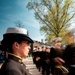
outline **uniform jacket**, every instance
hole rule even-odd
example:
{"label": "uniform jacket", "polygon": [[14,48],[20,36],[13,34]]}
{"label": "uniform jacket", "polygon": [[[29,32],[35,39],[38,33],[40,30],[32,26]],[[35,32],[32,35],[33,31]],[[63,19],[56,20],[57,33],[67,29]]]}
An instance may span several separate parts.
{"label": "uniform jacket", "polygon": [[8,58],[2,66],[1,68],[0,75],[30,75],[27,69],[26,68],[25,64],[22,63],[21,59],[18,58],[12,55],[9,55]]}
{"label": "uniform jacket", "polygon": [[69,44],[71,45],[67,45],[66,49],[64,51],[64,55],[63,53],[64,57],[63,55],[65,62],[66,60],[66,64],[69,65],[75,65],[75,44]]}

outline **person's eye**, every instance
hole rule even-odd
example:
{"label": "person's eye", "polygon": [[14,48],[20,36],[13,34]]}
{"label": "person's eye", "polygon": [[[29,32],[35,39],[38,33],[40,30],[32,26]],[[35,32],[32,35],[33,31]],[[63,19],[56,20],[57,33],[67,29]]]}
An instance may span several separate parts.
{"label": "person's eye", "polygon": [[28,44],[31,46],[31,43]]}
{"label": "person's eye", "polygon": [[31,43],[28,42],[27,45],[31,46]]}

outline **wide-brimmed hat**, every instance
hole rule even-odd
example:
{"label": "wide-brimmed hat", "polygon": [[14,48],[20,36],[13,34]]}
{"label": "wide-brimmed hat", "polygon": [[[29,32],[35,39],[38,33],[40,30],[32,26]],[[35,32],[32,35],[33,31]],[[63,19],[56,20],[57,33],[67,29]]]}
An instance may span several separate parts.
{"label": "wide-brimmed hat", "polygon": [[17,28],[19,27],[13,28],[15,27],[11,27],[7,29],[5,34],[4,35],[3,34],[4,38],[8,39],[12,39],[10,38],[15,39],[20,39],[25,40],[31,43],[33,43],[33,40],[29,37],[28,32],[26,29],[22,28]]}

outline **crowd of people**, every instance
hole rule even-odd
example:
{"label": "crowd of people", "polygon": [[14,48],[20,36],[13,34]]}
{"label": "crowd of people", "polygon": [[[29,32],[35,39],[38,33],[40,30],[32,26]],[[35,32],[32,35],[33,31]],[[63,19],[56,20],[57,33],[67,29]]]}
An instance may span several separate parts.
{"label": "crowd of people", "polygon": [[[65,48],[62,48],[62,38],[58,37],[56,39],[55,37],[52,41],[52,45],[51,47],[49,46],[45,46],[34,48],[33,49],[32,55],[34,64],[35,64],[37,68],[42,74],[43,75],[51,75],[49,74],[56,75],[75,75],[75,43],[67,45],[66,46]],[[4,62],[2,66],[1,67],[0,71],[0,75],[30,75],[30,74],[26,68],[26,67],[22,60],[23,60],[23,58],[28,56],[29,51],[31,48],[30,44],[34,42],[28,35],[28,31],[26,29],[20,28],[15,28],[11,27],[13,28],[8,28],[6,32],[3,36],[3,39],[2,39],[0,47],[1,51],[4,51],[2,52],[6,53],[6,57]]]}
{"label": "crowd of people", "polygon": [[32,51],[33,61],[37,68],[42,74],[43,75],[51,75],[49,74],[56,75],[75,75],[75,44],[74,43],[69,45],[68,46],[67,44],[65,48],[62,48],[62,38],[58,37],[59,38],[54,38],[52,41],[52,46],[51,47],[49,46],[45,46],[34,48],[33,53]]}

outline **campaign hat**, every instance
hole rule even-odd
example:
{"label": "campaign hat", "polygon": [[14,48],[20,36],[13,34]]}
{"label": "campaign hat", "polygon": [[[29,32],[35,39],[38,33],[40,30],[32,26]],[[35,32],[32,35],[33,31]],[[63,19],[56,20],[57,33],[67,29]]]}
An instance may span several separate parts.
{"label": "campaign hat", "polygon": [[19,40],[19,39],[29,41],[27,42],[33,43],[34,41],[29,37],[27,29],[23,28],[13,27],[9,27],[6,31],[6,32],[3,36],[5,39],[10,40],[12,39]]}

